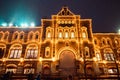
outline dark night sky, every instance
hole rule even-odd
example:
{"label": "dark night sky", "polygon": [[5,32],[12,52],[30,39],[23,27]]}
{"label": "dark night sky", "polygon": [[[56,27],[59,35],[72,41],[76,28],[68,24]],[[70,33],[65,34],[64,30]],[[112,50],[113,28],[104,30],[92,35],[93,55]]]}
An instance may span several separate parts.
{"label": "dark night sky", "polygon": [[0,0],[0,23],[5,22],[10,23],[8,22],[13,22],[15,24],[19,24],[23,22],[29,22],[27,23],[34,22],[38,25],[40,25],[41,19],[41,18],[46,17],[51,18],[52,13],[53,14],[57,14],[60,11],[61,7],[65,5],[69,7],[72,12],[76,14],[81,15],[81,18],[90,18],[92,19],[93,27],[93,32],[117,32],[117,29],[120,28],[120,0]]}

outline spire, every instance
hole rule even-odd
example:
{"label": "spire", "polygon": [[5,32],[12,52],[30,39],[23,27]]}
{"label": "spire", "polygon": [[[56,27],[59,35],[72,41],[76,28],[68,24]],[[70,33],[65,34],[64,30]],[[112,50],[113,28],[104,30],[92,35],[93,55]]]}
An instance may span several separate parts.
{"label": "spire", "polygon": [[67,6],[63,6],[60,12],[59,11],[57,15],[64,16],[69,16],[74,15],[68,8]]}

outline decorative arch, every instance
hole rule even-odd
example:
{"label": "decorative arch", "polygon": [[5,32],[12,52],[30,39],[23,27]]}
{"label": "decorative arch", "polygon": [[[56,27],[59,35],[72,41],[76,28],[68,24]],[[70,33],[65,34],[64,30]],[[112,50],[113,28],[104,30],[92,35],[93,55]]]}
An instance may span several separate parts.
{"label": "decorative arch", "polygon": [[71,47],[64,47],[58,50],[60,51],[56,52],[58,53],[57,58],[59,61],[59,57],[62,52],[66,50],[72,51],[74,53],[75,57],[75,59],[78,59],[78,56],[76,50],[75,50]]}
{"label": "decorative arch", "polygon": [[24,32],[22,30],[20,33],[19,39],[22,40],[24,39]]}
{"label": "decorative arch", "polygon": [[96,48],[95,51],[95,55],[98,61],[103,60],[101,59],[102,57],[99,49]]}
{"label": "decorative arch", "polygon": [[28,40],[33,40],[34,36],[34,32],[32,31],[28,33]]}
{"label": "decorative arch", "polygon": [[20,44],[13,44],[10,48],[8,57],[11,58],[20,58],[22,53],[22,45]]}
{"label": "decorative arch", "polygon": [[110,38],[107,38],[107,44],[110,45],[112,44],[112,42]]}
{"label": "decorative arch", "polygon": [[84,26],[81,28],[82,33],[81,34],[82,38],[84,39],[88,38],[87,28]]}
{"label": "decorative arch", "polygon": [[39,38],[39,32],[37,30],[35,33],[35,40],[38,40]]}
{"label": "decorative arch", "polygon": [[10,67],[17,68],[17,65],[15,64],[9,64],[5,67],[9,68]]}
{"label": "decorative arch", "polygon": [[4,40],[8,40],[9,34],[9,32],[7,30],[4,35]]}
{"label": "decorative arch", "polygon": [[106,40],[103,36],[101,40],[102,45],[106,45]]}
{"label": "decorative arch", "polygon": [[108,61],[114,61],[114,54],[111,48],[105,48],[104,51],[104,59]]}
{"label": "decorative arch", "polygon": [[38,54],[38,45],[36,44],[29,44],[26,49],[25,56],[25,58],[37,58]]}
{"label": "decorative arch", "polygon": [[19,32],[17,31],[15,32],[14,32],[13,36],[13,40],[17,40],[19,36]]}

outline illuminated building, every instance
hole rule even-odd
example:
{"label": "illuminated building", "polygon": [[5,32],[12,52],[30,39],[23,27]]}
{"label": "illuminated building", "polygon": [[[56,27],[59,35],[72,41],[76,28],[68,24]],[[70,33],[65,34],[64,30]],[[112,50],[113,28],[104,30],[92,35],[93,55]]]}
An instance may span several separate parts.
{"label": "illuminated building", "polygon": [[15,26],[7,27],[0,27],[0,72],[14,71],[13,72],[13,73],[20,74],[25,73],[23,74],[33,73],[37,73],[42,72],[42,74],[49,75],[49,74],[53,75],[57,74],[62,75],[66,75],[73,74],[71,75],[84,74],[85,72],[89,75],[94,73],[98,75],[99,74],[115,74],[119,72],[120,71],[116,71],[119,69],[120,45],[120,35],[117,33],[93,33],[92,30],[92,20],[90,19],[82,19],[80,15],[76,15],[69,10],[68,7],[63,7],[57,15],[52,15],[51,19],[42,19],[41,22],[41,26],[33,27],[24,27],[26,28],[20,27],[13,27]]}

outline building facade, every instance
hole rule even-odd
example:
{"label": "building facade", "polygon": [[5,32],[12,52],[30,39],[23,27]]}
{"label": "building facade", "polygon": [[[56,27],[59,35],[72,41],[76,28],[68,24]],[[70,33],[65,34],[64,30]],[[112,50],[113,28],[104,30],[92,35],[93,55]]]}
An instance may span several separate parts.
{"label": "building facade", "polygon": [[52,15],[51,19],[41,19],[41,26],[25,28],[19,27],[0,27],[0,71],[1,73],[11,71],[16,74],[24,74],[33,73],[35,74],[40,72],[45,75],[49,75],[49,74],[53,75],[57,74],[62,75],[76,75],[81,74],[92,75],[97,74],[95,75],[110,74],[115,74],[119,73],[119,69],[120,49],[120,35],[117,33],[93,33],[92,30],[92,20],[90,19],[81,19],[81,15],[76,15],[69,10],[68,7],[63,7],[58,14],[54,15]]}

